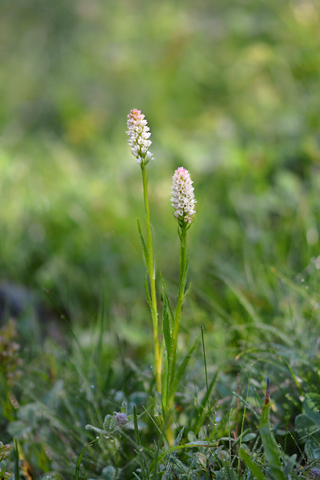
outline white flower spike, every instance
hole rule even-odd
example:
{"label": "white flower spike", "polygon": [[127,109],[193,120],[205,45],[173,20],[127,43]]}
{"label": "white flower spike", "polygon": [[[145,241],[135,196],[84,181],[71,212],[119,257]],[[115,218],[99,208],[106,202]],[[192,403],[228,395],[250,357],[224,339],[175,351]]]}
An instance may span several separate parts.
{"label": "white flower spike", "polygon": [[136,109],[132,109],[127,117],[128,117],[127,123],[128,129],[127,133],[129,137],[128,143],[131,148],[131,153],[136,157],[138,165],[146,165],[154,155],[148,150],[152,143],[150,140],[151,133],[144,115],[141,111]]}
{"label": "white flower spike", "polygon": [[196,212],[194,209],[194,205],[196,202],[194,195],[194,189],[192,185],[192,181],[189,172],[185,168],[179,167],[175,172],[173,176],[173,183],[171,192],[172,196],[171,201],[172,205],[175,209],[174,215],[178,220],[180,227],[186,226],[190,226],[191,223]]}

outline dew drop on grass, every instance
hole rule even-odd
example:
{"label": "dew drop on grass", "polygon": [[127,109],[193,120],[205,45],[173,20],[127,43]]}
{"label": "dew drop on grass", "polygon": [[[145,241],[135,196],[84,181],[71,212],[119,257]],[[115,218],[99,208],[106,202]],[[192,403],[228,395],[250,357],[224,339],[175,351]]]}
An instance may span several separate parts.
{"label": "dew drop on grass", "polygon": [[304,283],[305,281],[305,279],[303,277],[301,280],[301,283]]}
{"label": "dew drop on grass", "polygon": [[96,435],[96,439],[99,439],[101,437],[97,436]]}
{"label": "dew drop on grass", "polygon": [[91,385],[91,388],[94,389],[96,387],[93,385]]}

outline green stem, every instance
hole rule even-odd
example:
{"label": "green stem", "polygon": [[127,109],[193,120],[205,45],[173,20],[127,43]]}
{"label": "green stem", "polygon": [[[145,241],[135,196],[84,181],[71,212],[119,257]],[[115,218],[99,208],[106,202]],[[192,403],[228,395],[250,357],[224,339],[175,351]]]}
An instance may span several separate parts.
{"label": "green stem", "polygon": [[176,354],[177,343],[179,328],[181,313],[184,300],[184,296],[186,284],[187,276],[187,230],[186,226],[180,227],[179,237],[180,235],[180,265],[179,288],[178,295],[175,313],[174,319],[174,323],[172,337],[172,372],[174,373]]}
{"label": "green stem", "polygon": [[180,267],[179,286],[177,302],[175,311],[172,335],[172,345],[170,355],[171,359],[170,364],[169,381],[168,404],[168,410],[164,413],[169,415],[167,431],[167,440],[171,446],[173,439],[170,423],[171,412],[174,404],[175,391],[172,388],[175,376],[176,354],[179,329],[180,320],[182,308],[184,302],[185,290],[187,278],[187,226],[179,227],[180,247]]}
{"label": "green stem", "polygon": [[148,197],[148,180],[145,165],[141,164],[141,168],[143,185],[143,190],[145,209],[145,217],[147,236],[148,263],[147,268],[150,284],[151,311],[153,326],[155,356],[156,381],[157,383],[157,391],[161,394],[161,372],[162,368],[161,363],[159,340],[158,317],[156,292],[155,281],[155,271],[153,253],[153,247],[150,217],[150,213]]}

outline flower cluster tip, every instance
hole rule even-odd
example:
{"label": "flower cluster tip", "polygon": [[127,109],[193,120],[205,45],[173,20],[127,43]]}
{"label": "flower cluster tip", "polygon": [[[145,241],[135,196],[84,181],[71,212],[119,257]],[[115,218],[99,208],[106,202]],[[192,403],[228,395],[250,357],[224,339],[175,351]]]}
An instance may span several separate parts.
{"label": "flower cluster tip", "polygon": [[184,167],[180,167],[174,172],[173,179],[173,183],[171,193],[172,193],[171,202],[175,210],[174,215],[177,219],[181,227],[190,225],[193,219],[196,212],[194,209],[194,205],[196,202],[194,194],[193,181],[191,180],[189,172]]}
{"label": "flower cluster tip", "polygon": [[145,165],[153,158],[153,154],[148,150],[152,143],[150,139],[151,133],[144,115],[141,111],[136,109],[132,109],[128,115],[127,125],[128,129],[127,133],[129,137],[128,143],[131,148],[131,151],[137,160],[137,163],[141,165]]}

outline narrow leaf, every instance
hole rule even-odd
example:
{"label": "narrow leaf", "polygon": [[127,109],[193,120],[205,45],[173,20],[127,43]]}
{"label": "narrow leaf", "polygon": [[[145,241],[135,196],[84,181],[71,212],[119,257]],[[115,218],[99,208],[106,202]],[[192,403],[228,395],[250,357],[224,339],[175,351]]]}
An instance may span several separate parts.
{"label": "narrow leaf", "polygon": [[[169,378],[168,361],[165,360],[163,363],[162,382],[162,406],[164,417],[165,415],[167,410],[168,402],[168,396],[169,382]],[[168,355],[168,352],[166,352],[166,355]]]}
{"label": "narrow leaf", "polygon": [[84,447],[81,452],[78,458],[76,466],[74,480],[78,480],[79,478],[80,468],[83,456],[86,450],[95,443],[98,439],[96,438]]}
{"label": "narrow leaf", "polygon": [[164,301],[165,301],[168,308],[168,312],[170,316],[170,321],[172,325],[172,323],[174,319],[174,313],[171,306],[170,300],[168,296],[165,283],[162,276],[160,275],[161,280],[163,289],[163,293]]}
{"label": "narrow leaf", "polygon": [[205,395],[201,403],[201,407],[204,411],[206,404],[207,404],[212,391],[214,386],[216,382],[218,377],[219,372],[217,369],[217,371],[214,375],[208,387]]}
{"label": "narrow leaf", "polygon": [[132,472],[136,479],[141,480],[141,478],[134,472]]}
{"label": "narrow leaf", "polygon": [[204,327],[202,324],[201,329],[202,344],[203,352],[204,364],[205,374],[206,388],[208,392],[208,380],[207,369],[206,352],[204,338]]}
{"label": "narrow leaf", "polygon": [[168,314],[165,302],[164,301],[163,310],[163,327],[164,341],[166,350],[165,350],[163,366],[162,379],[162,406],[164,415],[166,414],[168,403],[169,388],[170,378],[170,374],[172,367],[172,335],[170,327],[170,323]]}
{"label": "narrow leaf", "polygon": [[146,268],[148,268],[149,260],[149,255],[147,247],[143,236],[139,220],[137,218],[137,222],[138,228],[139,236],[143,252]]}
{"label": "narrow leaf", "polygon": [[249,455],[244,449],[240,448],[239,451],[239,455],[245,464],[250,470],[254,477],[258,480],[267,480],[263,473],[257,464],[255,464]]}
{"label": "narrow leaf", "polygon": [[205,408],[209,400],[211,393],[216,382],[218,377],[219,371],[217,371],[213,377],[208,387],[205,395],[201,403],[200,412],[198,418],[199,419],[196,419],[194,427],[192,429],[195,433],[197,435],[207,416],[211,411],[215,403],[213,403],[209,408]]}
{"label": "narrow leaf", "polygon": [[147,301],[151,310],[153,310],[153,307],[149,291],[148,280],[148,276],[146,273],[145,277],[145,281],[144,284]]}
{"label": "narrow leaf", "polygon": [[3,479],[4,477],[4,475],[6,471],[6,465],[4,465],[4,466],[0,471],[0,478]]}
{"label": "narrow leaf", "polygon": [[[160,463],[166,456],[171,454],[173,452],[179,450],[186,450],[192,448],[197,448],[201,447],[210,448],[216,448],[216,443],[204,442],[199,442],[197,441],[196,443],[194,442],[183,445],[180,445],[169,448],[168,450],[160,454],[158,458],[158,463]],[[149,471],[152,472],[155,466],[155,464],[154,460],[153,460],[150,465]]]}
{"label": "narrow leaf", "polygon": [[137,460],[141,468],[141,472],[143,480],[147,480],[148,476],[148,468],[146,464],[146,461],[144,457],[143,452],[145,449],[141,447],[140,435],[139,431],[138,422],[138,417],[136,409],[136,405],[134,405],[133,408],[134,429],[135,433],[136,443],[138,446],[138,448],[136,452],[138,454],[138,458]]}
{"label": "narrow leaf", "polygon": [[233,449],[239,442],[241,448],[241,444],[246,435],[250,433],[252,431],[249,429],[244,430],[239,436],[238,436],[233,445]]}
{"label": "narrow leaf", "polygon": [[191,356],[197,345],[197,337],[192,347],[189,351],[180,365],[174,378],[172,383],[171,390],[174,392],[176,392],[177,387],[185,371],[191,357]]}
{"label": "narrow leaf", "polygon": [[136,443],[140,446],[139,447],[141,446],[139,430],[138,425],[138,418],[136,410],[136,405],[134,405],[133,408],[134,426],[135,435],[136,439]]}
{"label": "narrow leaf", "polygon": [[304,393],[301,387],[301,385],[299,381],[293,371],[289,364],[281,357],[280,357],[282,361],[287,368],[291,374],[294,381],[301,395],[304,395]]}
{"label": "narrow leaf", "polygon": [[197,440],[197,441],[190,442],[185,444],[186,446],[201,447],[206,447],[206,446],[210,447],[212,446],[212,442],[206,441]]}
{"label": "narrow leaf", "polygon": [[171,328],[171,324],[168,311],[167,304],[165,297],[164,296],[163,309],[163,313],[162,311],[163,319],[163,331],[166,349],[167,351],[167,357],[169,368],[170,371],[171,358],[172,336]]}
{"label": "narrow leaf", "polygon": [[253,322],[257,324],[257,323],[261,324],[262,323],[257,313],[252,305],[248,300],[246,297],[238,287],[229,279],[224,276],[225,275],[220,274],[219,277],[233,292],[235,294],[238,299],[240,303],[245,309],[251,318]]}
{"label": "narrow leaf", "polygon": [[165,473],[163,477],[163,480],[169,480],[172,470],[172,466],[171,459],[169,458],[166,468]]}
{"label": "narrow leaf", "polygon": [[[165,475],[163,476],[163,480],[169,480],[172,469],[173,463],[172,461],[174,457],[175,459],[176,453],[176,451],[173,451],[172,454],[169,455],[168,462],[166,469]],[[180,445],[182,437],[184,430],[184,426],[180,431],[174,443],[174,447],[178,447]]]}
{"label": "narrow leaf", "polygon": [[183,434],[185,427],[182,427],[182,428],[179,433],[175,440],[174,445],[175,446],[176,446],[180,445]]}
{"label": "narrow leaf", "polygon": [[184,293],[183,302],[185,302],[186,298],[189,293],[191,289],[191,282],[188,287],[186,289]]}
{"label": "narrow leaf", "polygon": [[14,465],[15,478],[18,479],[20,478],[20,471],[19,464],[20,466],[19,457],[18,443],[16,439],[14,439],[14,460],[15,458]]}
{"label": "narrow leaf", "polygon": [[269,420],[270,400],[270,391],[269,380],[268,378],[267,387],[265,401],[263,407],[259,425],[260,433],[263,445],[266,458],[272,472],[274,480],[285,480],[285,476],[281,468],[280,453],[272,431]]}
{"label": "narrow leaf", "polygon": [[233,395],[237,397],[243,403],[247,409],[251,411],[258,420],[259,420],[259,416],[257,412],[254,409],[250,403],[249,403],[241,396],[236,392],[233,391]]}
{"label": "narrow leaf", "polygon": [[294,467],[297,466],[296,457],[297,459],[297,454],[293,454],[288,460],[285,466],[284,470],[284,474],[287,479],[292,472]]}

